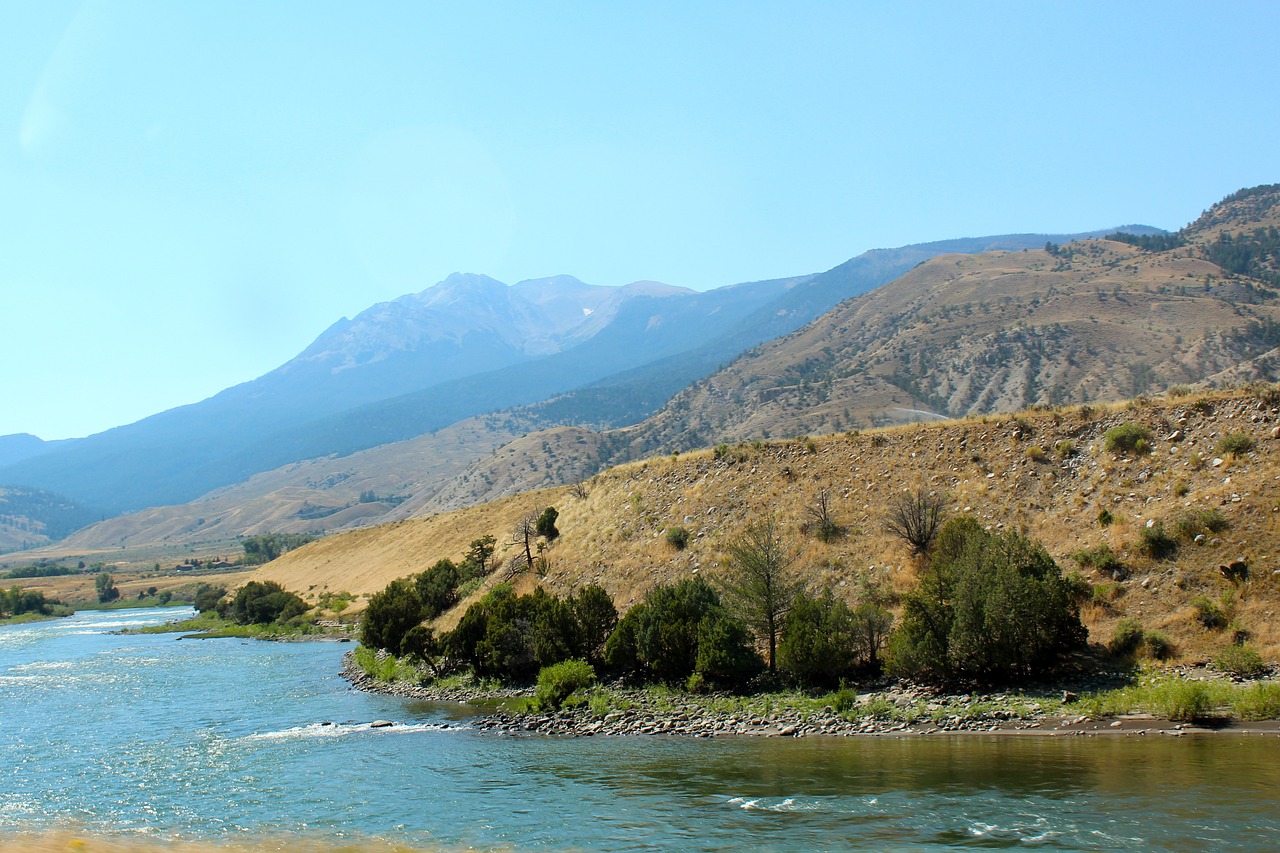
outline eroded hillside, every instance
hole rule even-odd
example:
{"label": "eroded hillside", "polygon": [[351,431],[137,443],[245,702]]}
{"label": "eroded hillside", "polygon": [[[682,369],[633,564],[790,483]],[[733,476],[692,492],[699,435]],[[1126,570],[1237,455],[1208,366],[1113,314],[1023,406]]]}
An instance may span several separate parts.
{"label": "eroded hillside", "polygon": [[[1077,567],[1072,554],[1107,544],[1119,558],[1124,571],[1080,567],[1098,593],[1084,613],[1093,639],[1105,641],[1119,618],[1132,617],[1172,637],[1182,657],[1204,657],[1229,641],[1226,632],[1205,630],[1195,618],[1192,601],[1203,595],[1222,606],[1269,658],[1280,657],[1280,558],[1280,401],[1272,385],[1268,391],[1189,395],[1104,408],[1084,406],[910,426],[821,438],[739,444],[697,453],[660,457],[611,469],[574,489],[563,487],[524,494],[474,508],[330,537],[288,554],[258,572],[314,599],[323,591],[375,592],[393,578],[423,570],[442,557],[460,558],[473,538],[491,534],[504,544],[521,514],[555,504],[562,536],[549,546],[545,576],[518,580],[563,591],[591,582],[600,583],[626,607],[656,583],[721,572],[725,548],[752,521],[772,515],[783,528],[796,552],[795,568],[812,582],[851,597],[869,580],[901,591],[913,584],[917,565],[905,548],[882,528],[884,509],[897,494],[920,485],[949,497],[952,512],[972,515],[994,528],[1015,528],[1043,541],[1065,569]],[[847,528],[847,534],[826,544],[805,533],[819,491],[826,490],[836,520]],[[1105,449],[1105,431],[1127,423],[1150,430],[1150,452],[1127,455]],[[1159,523],[1176,543],[1176,552],[1160,560],[1141,552],[1142,532]],[[1236,584],[1222,577],[1218,567],[1239,561],[1249,565],[1249,581]],[[666,534],[675,525],[687,528],[691,539],[683,551],[669,544]],[[1218,513],[1217,531],[1197,528],[1210,514]],[[441,620],[449,626],[466,606],[465,602]],[[1235,438],[1236,454],[1223,449],[1228,436]],[[1098,519],[1104,509],[1113,519],[1105,527]]]}

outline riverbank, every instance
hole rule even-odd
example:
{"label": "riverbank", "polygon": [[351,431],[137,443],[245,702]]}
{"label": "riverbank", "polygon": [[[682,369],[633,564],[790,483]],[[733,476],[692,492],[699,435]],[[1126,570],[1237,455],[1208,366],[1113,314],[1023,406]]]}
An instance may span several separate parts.
{"label": "riverbank", "polygon": [[[731,736],[795,737],[904,736],[955,734],[1078,736],[1113,735],[1181,735],[1217,733],[1280,735],[1280,723],[1272,712],[1270,719],[1239,719],[1214,708],[1198,714],[1192,704],[1164,716],[1140,712],[1098,712],[1118,700],[1124,690],[1104,690],[1089,694],[1058,691],[1039,694],[999,693],[944,694],[919,686],[898,683],[859,693],[849,689],[818,696],[795,693],[774,693],[743,696],[717,693],[693,694],[661,688],[595,687],[571,707],[545,712],[532,709],[533,688],[497,688],[459,684],[436,686],[380,681],[364,673],[350,653],[344,655],[341,675],[358,690],[416,700],[476,705],[481,713],[468,724],[479,730],[507,735],[538,734],[571,737],[665,735],[699,738]],[[1213,697],[1205,681],[1181,677],[1191,695]],[[1280,685],[1267,684],[1267,693],[1280,693]],[[1148,689],[1159,697],[1160,682]]]}

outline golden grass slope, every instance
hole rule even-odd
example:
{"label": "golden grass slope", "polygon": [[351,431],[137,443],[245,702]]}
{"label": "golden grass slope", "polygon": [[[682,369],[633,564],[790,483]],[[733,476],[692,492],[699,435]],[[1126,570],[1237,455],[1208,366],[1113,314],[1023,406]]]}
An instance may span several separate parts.
{"label": "golden grass slope", "polygon": [[[1232,616],[1269,658],[1280,654],[1280,442],[1280,408],[1248,392],[1145,401],[1104,409],[1084,407],[900,427],[853,435],[737,445],[723,450],[654,458],[608,470],[586,483],[585,498],[564,487],[523,494],[478,507],[330,537],[290,553],[257,572],[313,599],[324,591],[374,592],[396,577],[423,570],[442,557],[460,558],[471,539],[491,533],[504,543],[519,515],[553,504],[559,509],[560,538],[548,548],[545,576],[520,580],[526,588],[537,581],[560,593],[594,581],[604,586],[625,609],[656,583],[724,572],[725,547],[753,521],[770,515],[780,523],[796,553],[795,567],[815,586],[828,586],[848,597],[867,579],[883,580],[901,592],[913,585],[916,565],[903,546],[882,530],[883,511],[894,496],[919,484],[948,495],[954,512],[973,515],[994,529],[1016,529],[1043,541],[1064,568],[1074,568],[1070,553],[1109,544],[1129,568],[1129,579],[1117,582],[1086,569],[1086,577],[1103,588],[1098,603],[1085,608],[1092,639],[1104,642],[1120,618],[1131,617],[1170,636],[1183,657],[1209,657],[1229,641],[1224,633],[1204,630],[1194,619],[1191,602],[1198,596],[1227,597]],[[1171,561],[1142,556],[1136,545],[1147,522],[1162,522],[1172,531],[1180,515],[1192,509],[1217,509],[1231,526],[1199,544],[1185,542]],[[1111,427],[1130,422],[1146,425],[1155,437],[1151,454],[1129,457],[1106,451],[1102,435]],[[808,508],[824,488],[847,535],[825,544],[804,533]],[[1234,457],[1216,450],[1224,434],[1245,433],[1254,442],[1254,451]],[[1251,580],[1237,587],[1220,576],[1218,566],[1237,560],[1249,563]],[[665,532],[677,524],[690,530],[690,544],[680,552],[667,543]],[[441,619],[442,628],[453,625],[466,603]],[[1098,515],[1104,508],[1115,517],[1111,526],[1099,526]]]}

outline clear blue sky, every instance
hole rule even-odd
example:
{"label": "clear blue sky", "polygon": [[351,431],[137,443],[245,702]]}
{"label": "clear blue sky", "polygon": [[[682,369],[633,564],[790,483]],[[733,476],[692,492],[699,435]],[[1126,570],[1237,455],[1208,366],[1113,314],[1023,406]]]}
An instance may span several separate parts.
{"label": "clear blue sky", "polygon": [[47,439],[81,436],[203,398],[287,361],[337,318],[434,283],[454,271],[483,272],[507,282],[562,273],[609,286],[646,278],[696,288],[823,270],[869,248],[1010,231],[1066,232],[1137,222],[1175,229],[1236,188],[1280,181],[1280,3],[659,3],[225,2],[0,0],[0,434],[29,431]]}

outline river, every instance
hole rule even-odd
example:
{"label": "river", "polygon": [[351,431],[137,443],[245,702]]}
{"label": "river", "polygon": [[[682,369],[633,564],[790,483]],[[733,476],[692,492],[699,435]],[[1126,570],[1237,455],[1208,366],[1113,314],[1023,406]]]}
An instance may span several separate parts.
{"label": "river", "polygon": [[[147,609],[81,613],[66,619],[0,628],[0,843],[24,833],[78,832],[160,840],[222,841],[285,837],[352,845],[368,839],[426,847],[624,850],[922,850],[1027,847],[1055,850],[1272,850],[1280,833],[1280,738],[1274,736],[1136,737],[944,737],[827,739],[630,737],[573,739],[499,736],[468,730],[466,708],[354,692],[337,674],[345,644],[178,640],[175,635],[119,635],[111,632],[175,618],[188,611]],[[369,721],[395,719],[396,727],[370,730]]]}

